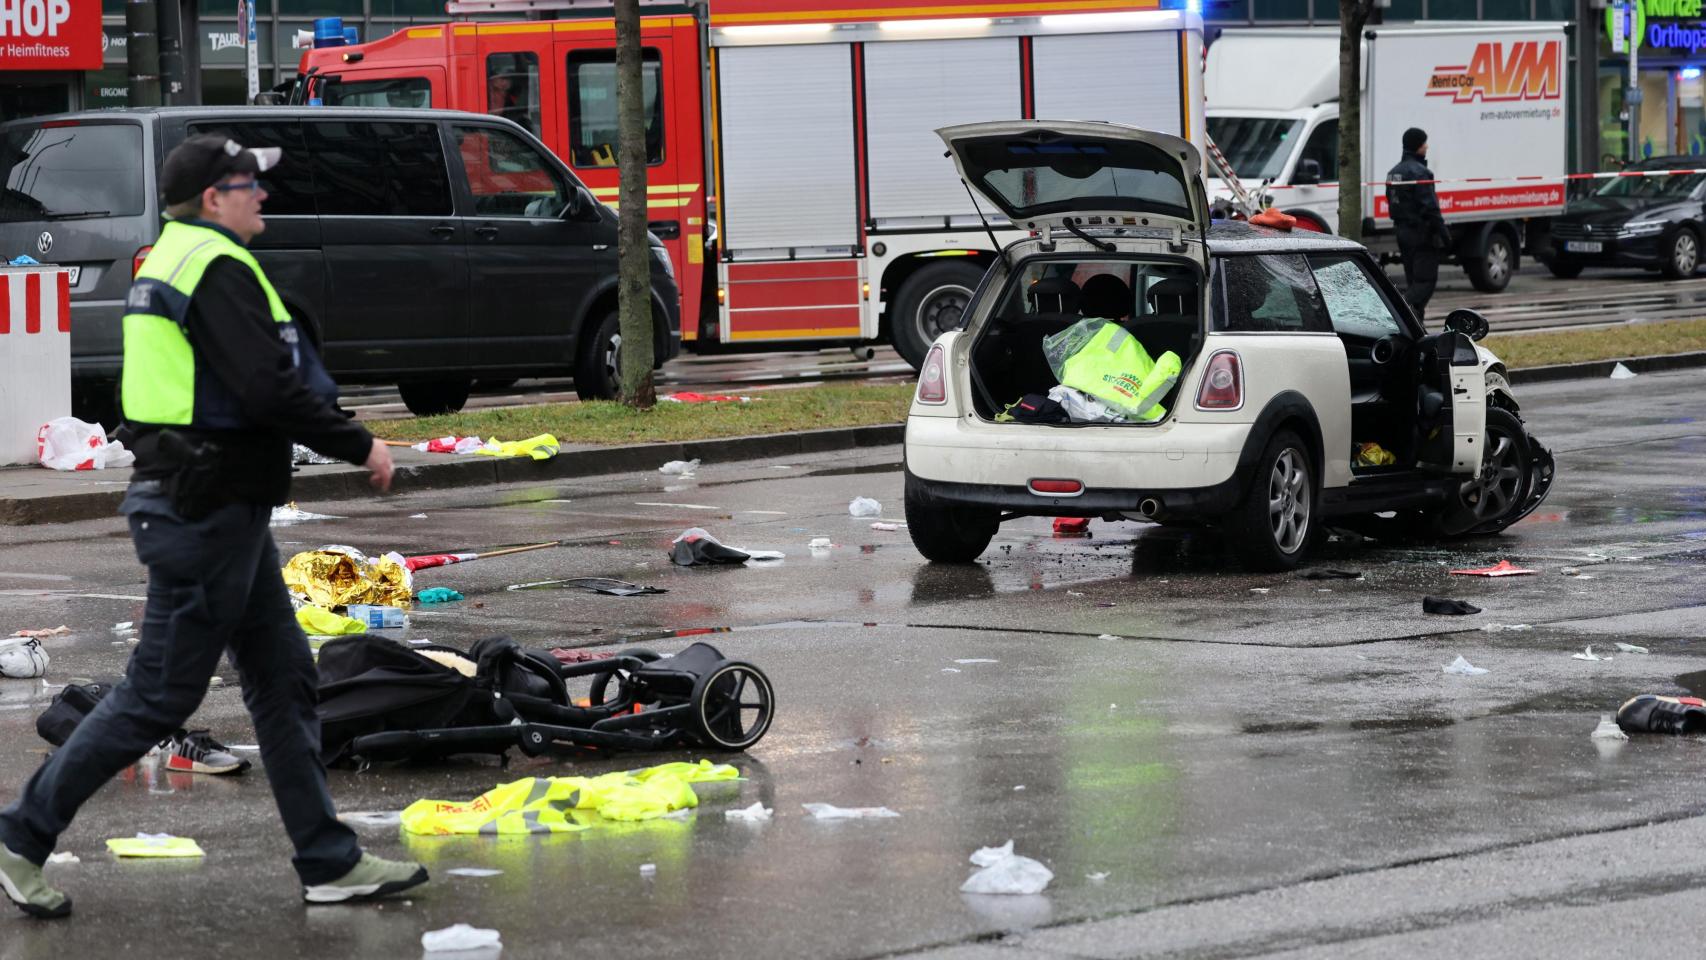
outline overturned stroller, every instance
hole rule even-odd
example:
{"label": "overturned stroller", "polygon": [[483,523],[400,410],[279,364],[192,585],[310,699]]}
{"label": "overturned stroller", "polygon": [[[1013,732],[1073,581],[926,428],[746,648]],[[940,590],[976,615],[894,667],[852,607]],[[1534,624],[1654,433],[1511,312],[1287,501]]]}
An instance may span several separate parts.
{"label": "overturned stroller", "polygon": [[[636,648],[605,659],[563,664],[548,652],[525,649],[507,636],[481,640],[468,652],[437,645],[406,647],[377,637],[355,636],[326,642],[319,657],[323,758],[328,764],[437,759],[458,754],[504,754],[514,746],[530,757],[557,751],[644,751],[686,747],[741,752],[759,741],[768,729],[773,715],[773,689],[766,675],[750,663],[726,659],[714,646],[697,642],[672,657]],[[575,696],[571,688],[585,682],[585,696]]]}

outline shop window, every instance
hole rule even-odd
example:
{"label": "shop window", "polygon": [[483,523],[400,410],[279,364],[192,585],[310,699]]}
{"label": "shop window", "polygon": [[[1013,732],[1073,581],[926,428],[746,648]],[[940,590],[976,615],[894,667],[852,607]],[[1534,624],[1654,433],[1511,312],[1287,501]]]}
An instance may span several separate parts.
{"label": "shop window", "polygon": [[[616,164],[617,134],[617,99],[614,51],[573,51],[567,57],[567,69],[571,162],[579,167],[610,167]],[[661,55],[655,47],[642,50],[642,90],[648,166],[660,163],[664,155],[664,112],[662,100]]]}
{"label": "shop window", "polygon": [[102,0],[102,12],[104,16],[117,16],[121,17],[125,15],[125,0]]}
{"label": "shop window", "polygon": [[537,54],[529,52],[490,53],[486,59],[487,87],[487,101],[486,112],[513,121],[538,136],[540,132],[539,73]]}
{"label": "shop window", "polygon": [[1534,19],[1540,21],[1555,20],[1572,20],[1575,14],[1575,5],[1574,0],[1534,0]]}
{"label": "shop window", "polygon": [[247,80],[245,70],[202,70],[202,103],[206,105],[244,105],[247,101]]}
{"label": "shop window", "polygon": [[265,182],[268,195],[263,208],[267,216],[296,215],[315,215],[315,189],[300,126],[294,123],[245,122],[241,123],[205,123],[191,124],[190,135],[217,134],[230,138],[245,147],[279,147],[282,151],[279,164],[259,176]]}
{"label": "shop window", "polygon": [[371,0],[371,13],[373,17],[417,18],[440,20],[444,18],[444,0]]}
{"label": "shop window", "polygon": [[1427,18],[1435,20],[1474,20],[1478,18],[1478,0],[1427,0]]}
{"label": "shop window", "polygon": [[1481,18],[1489,20],[1528,20],[1530,16],[1530,0],[1482,0]]}
{"label": "shop window", "polygon": [[[220,21],[204,21],[199,25],[201,62],[203,66],[245,66],[247,62],[246,40],[243,26],[234,20]],[[274,39],[272,25],[263,21],[257,23],[257,59],[260,64],[271,64]]]}
{"label": "shop window", "polygon": [[1411,21],[1423,19],[1422,0],[1392,0],[1392,4],[1387,10],[1384,17],[1385,22]]}
{"label": "shop window", "polygon": [[109,66],[99,71],[92,71],[84,74],[84,109],[123,107],[128,106],[128,68],[122,64]]}
{"label": "shop window", "polygon": [[[333,16],[360,17],[363,12],[363,0],[276,0],[278,14],[285,16]],[[269,0],[261,0],[263,11]],[[357,25],[351,22],[347,25]]]}
{"label": "shop window", "polygon": [[313,178],[319,193],[318,212],[330,216],[444,216],[453,213],[448,175],[437,125],[389,122],[349,122],[319,121],[305,124],[307,146],[312,157]]}
{"label": "shop window", "polygon": [[1252,18],[1257,21],[1266,20],[1288,20],[1303,21],[1310,16],[1310,0],[1252,0]]}

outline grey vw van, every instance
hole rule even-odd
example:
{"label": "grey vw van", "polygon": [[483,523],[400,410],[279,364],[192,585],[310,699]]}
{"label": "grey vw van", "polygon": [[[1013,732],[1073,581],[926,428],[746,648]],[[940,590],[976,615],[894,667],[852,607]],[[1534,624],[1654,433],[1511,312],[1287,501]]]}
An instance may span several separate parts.
{"label": "grey vw van", "polygon": [[[0,123],[0,255],[66,265],[72,272],[72,365],[79,410],[111,425],[112,390],[122,363],[121,314],[134,271],[158,234],[161,221],[156,177],[165,153],[188,136],[222,131],[247,146],[281,146],[284,161],[267,175],[266,230],[251,246],[289,308],[320,341],[329,371],[342,385],[395,382],[409,410],[422,415],[461,409],[473,380],[572,375],[582,398],[612,398],[617,383],[617,220],[548,149],[523,128],[499,117],[451,111],[293,107],[182,107],[91,111]],[[655,238],[651,250],[655,355],[659,364],[679,353],[679,302],[670,259]]]}

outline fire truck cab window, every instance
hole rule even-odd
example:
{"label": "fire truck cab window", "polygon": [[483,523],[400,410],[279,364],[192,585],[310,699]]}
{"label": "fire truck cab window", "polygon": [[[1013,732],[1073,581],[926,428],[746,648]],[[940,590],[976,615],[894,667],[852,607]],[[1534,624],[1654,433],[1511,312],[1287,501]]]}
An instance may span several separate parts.
{"label": "fire truck cab window", "polygon": [[568,190],[558,172],[538,149],[507,131],[493,127],[457,125],[453,128],[476,216],[495,217],[558,218],[568,205]]}
{"label": "fire truck cab window", "polygon": [[[588,50],[568,53],[566,70],[568,91],[571,162],[577,167],[615,167],[618,140],[616,76],[614,52]],[[645,116],[647,163],[651,166],[662,162],[664,150],[664,122],[661,86],[661,54],[655,47],[642,50],[642,94]]]}
{"label": "fire truck cab window", "polygon": [[538,74],[538,55],[529,52],[492,53],[486,57],[487,86],[487,112],[510,120],[526,128],[536,136],[541,134]]}
{"label": "fire truck cab window", "polygon": [[399,77],[393,78],[347,82],[335,79],[322,84],[316,93],[326,106],[389,108],[428,108],[432,107],[430,82],[424,77]]}

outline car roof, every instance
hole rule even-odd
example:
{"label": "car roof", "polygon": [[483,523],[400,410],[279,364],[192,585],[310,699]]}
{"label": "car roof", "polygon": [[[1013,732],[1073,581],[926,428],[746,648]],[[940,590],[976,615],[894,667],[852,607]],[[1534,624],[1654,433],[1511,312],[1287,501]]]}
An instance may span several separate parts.
{"label": "car roof", "polygon": [[1213,220],[1207,233],[1208,245],[1211,253],[1217,255],[1269,253],[1332,252],[1352,252],[1364,250],[1362,245],[1339,236],[1303,230],[1286,231],[1253,225],[1243,221]]}
{"label": "car roof", "polygon": [[65,120],[92,120],[126,118],[168,117],[188,120],[207,119],[244,119],[314,118],[331,117],[339,120],[374,119],[411,119],[417,121],[442,119],[506,121],[491,114],[441,109],[297,106],[202,106],[123,107],[88,110],[32,117],[7,122],[10,124],[28,124]]}
{"label": "car roof", "polygon": [[1706,167],[1706,157],[1682,155],[1665,156],[1648,158],[1628,165],[1625,169],[1647,170],[1652,169],[1692,169]]}

